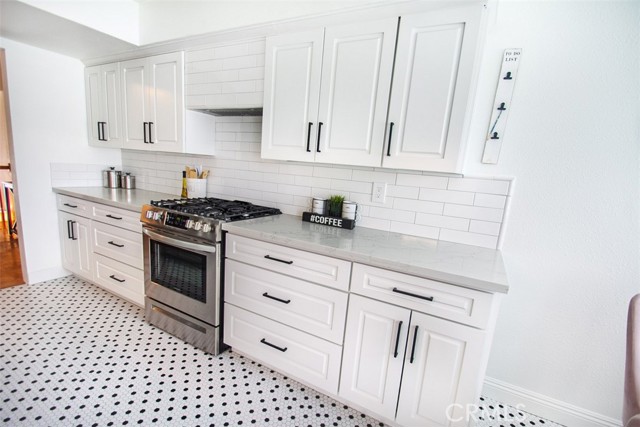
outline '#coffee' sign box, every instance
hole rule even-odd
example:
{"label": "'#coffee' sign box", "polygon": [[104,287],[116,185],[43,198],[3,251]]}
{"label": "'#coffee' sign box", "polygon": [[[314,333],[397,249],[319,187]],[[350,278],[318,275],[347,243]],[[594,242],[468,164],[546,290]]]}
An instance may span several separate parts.
{"label": "'#coffee' sign box", "polygon": [[310,212],[303,212],[302,220],[305,222],[310,222],[312,223],[325,225],[338,228],[351,229],[355,228],[355,220],[348,219],[330,216],[318,214]]}

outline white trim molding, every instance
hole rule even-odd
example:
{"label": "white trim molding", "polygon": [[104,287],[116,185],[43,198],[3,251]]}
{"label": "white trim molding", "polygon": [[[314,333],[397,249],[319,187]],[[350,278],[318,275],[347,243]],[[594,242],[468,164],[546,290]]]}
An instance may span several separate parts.
{"label": "white trim molding", "polygon": [[621,421],[556,399],[486,376],[482,395],[543,418],[571,427],[621,427]]}

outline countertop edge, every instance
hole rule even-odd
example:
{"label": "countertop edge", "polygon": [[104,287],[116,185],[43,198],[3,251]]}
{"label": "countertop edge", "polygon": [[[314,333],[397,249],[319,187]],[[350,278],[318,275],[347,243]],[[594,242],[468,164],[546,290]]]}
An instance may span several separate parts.
{"label": "countertop edge", "polygon": [[510,286],[500,283],[486,281],[424,267],[419,267],[379,258],[362,255],[344,250],[332,248],[318,244],[308,243],[267,232],[248,229],[233,223],[222,223],[222,230],[245,237],[272,243],[285,245],[292,248],[316,253],[320,255],[331,256],[353,262],[357,262],[377,267],[401,272],[475,290],[492,293],[507,294]]}
{"label": "countertop edge", "polygon": [[51,187],[54,193],[77,198],[133,212],[140,212],[143,204],[148,203],[151,199],[142,203],[138,200],[132,201],[115,200],[108,198],[90,194],[86,194],[88,190],[97,191],[113,191],[116,196],[120,195],[124,198],[131,196],[140,198],[140,194],[147,193],[158,199],[165,198],[168,196],[176,197],[168,194],[139,189],[110,189],[102,187]]}

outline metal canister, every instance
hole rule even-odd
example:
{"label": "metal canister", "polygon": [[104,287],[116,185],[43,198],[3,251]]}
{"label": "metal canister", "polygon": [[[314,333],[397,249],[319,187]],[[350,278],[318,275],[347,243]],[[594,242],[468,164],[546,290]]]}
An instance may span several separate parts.
{"label": "metal canister", "polygon": [[125,173],[121,175],[120,180],[120,187],[124,189],[135,189],[135,176],[134,176],[129,173]]}
{"label": "metal canister", "polygon": [[108,169],[103,171],[103,187],[108,188],[118,188],[120,185],[120,179],[121,171],[116,171],[114,166]]}

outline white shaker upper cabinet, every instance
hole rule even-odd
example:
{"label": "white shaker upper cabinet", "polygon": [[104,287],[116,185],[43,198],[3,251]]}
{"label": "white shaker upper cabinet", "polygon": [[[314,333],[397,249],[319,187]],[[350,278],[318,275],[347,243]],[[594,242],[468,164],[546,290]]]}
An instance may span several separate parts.
{"label": "white shaker upper cabinet", "polygon": [[384,131],[390,87],[397,28],[397,18],[326,28],[322,72],[320,106],[318,118],[316,162],[370,166],[379,166],[384,142]]}
{"label": "white shaker upper cabinet", "polygon": [[471,107],[476,56],[478,50],[479,32],[484,11],[482,4],[469,7],[401,17],[387,129],[387,142],[382,163],[382,167],[443,172],[459,172],[462,165],[466,135]]}
{"label": "white shaker upper cabinet", "polygon": [[265,96],[263,120],[262,158],[290,160],[370,166],[379,166],[384,139],[384,133],[397,27],[397,17],[384,20],[332,27],[321,30],[271,37],[267,39],[265,65]]}
{"label": "white shaker upper cabinet", "polygon": [[184,121],[183,70],[183,52],[176,52],[123,62],[121,66],[124,104],[124,127],[125,131],[124,148],[176,152],[184,152],[184,132],[183,125]]}
{"label": "white shaker upper cabinet", "polygon": [[113,63],[98,66],[88,67],[85,71],[85,81],[89,144],[95,146],[102,147],[121,148],[123,143],[121,118],[122,114],[119,63]]}
{"label": "white shaker upper cabinet", "polygon": [[265,100],[263,112],[262,143],[262,158],[304,161],[314,161],[316,146],[317,117],[320,88],[320,79],[324,29],[312,31],[281,35],[267,38],[265,62]]}

